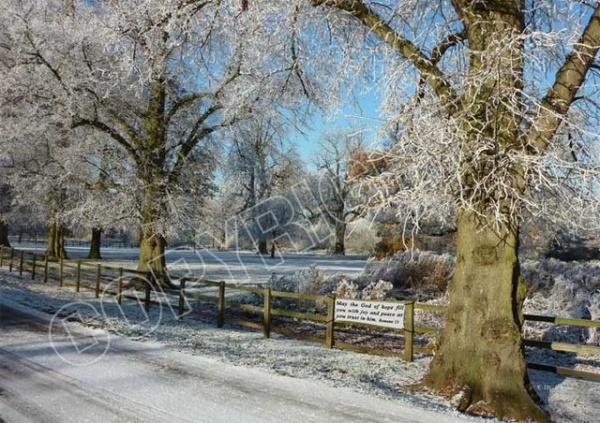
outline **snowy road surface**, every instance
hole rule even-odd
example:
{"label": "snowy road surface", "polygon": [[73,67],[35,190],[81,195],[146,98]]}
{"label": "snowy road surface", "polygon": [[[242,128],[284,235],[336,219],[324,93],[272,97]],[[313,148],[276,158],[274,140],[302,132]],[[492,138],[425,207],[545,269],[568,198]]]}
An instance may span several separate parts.
{"label": "snowy road surface", "polygon": [[[112,336],[108,339],[102,331],[85,328],[75,324],[53,326],[50,337],[48,319],[39,313],[34,314],[0,304],[0,420],[8,423],[31,422],[219,422],[235,423],[270,422],[342,422],[346,423],[387,422],[466,422],[467,418],[408,407],[404,405],[356,393],[348,389],[334,388],[315,382],[264,373],[254,369],[232,366],[209,359],[170,351],[160,344],[148,342],[141,343]],[[95,338],[98,344],[90,343]]]}

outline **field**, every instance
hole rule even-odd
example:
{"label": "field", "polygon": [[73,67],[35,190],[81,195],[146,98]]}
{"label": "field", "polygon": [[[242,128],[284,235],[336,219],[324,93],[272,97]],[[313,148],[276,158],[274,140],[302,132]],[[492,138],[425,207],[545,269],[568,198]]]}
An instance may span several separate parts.
{"label": "field", "polygon": [[[170,272],[178,274],[187,274],[191,276],[237,284],[266,283],[274,273],[278,276],[302,270],[314,265],[329,275],[339,273],[351,276],[359,274],[363,271],[367,260],[365,256],[331,256],[316,253],[312,254],[276,254],[275,258],[263,257],[253,252],[243,251],[186,250],[167,250],[166,257]],[[103,264],[114,266],[123,266],[124,268],[135,269],[139,253],[137,249],[130,249],[102,249]],[[79,259],[84,260],[88,252],[88,248],[74,247],[68,247],[67,251],[70,259]],[[42,255],[43,249],[40,245],[24,244],[14,244],[15,248],[38,252]]]}

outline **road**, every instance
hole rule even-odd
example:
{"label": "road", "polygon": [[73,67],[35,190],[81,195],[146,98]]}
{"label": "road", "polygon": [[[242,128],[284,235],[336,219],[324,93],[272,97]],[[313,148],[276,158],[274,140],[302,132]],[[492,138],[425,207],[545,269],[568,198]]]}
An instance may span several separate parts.
{"label": "road", "polygon": [[131,341],[73,324],[63,325],[61,320],[55,321],[50,330],[48,318],[0,304],[0,420],[9,423],[32,422],[192,422],[231,423],[278,422],[300,423],[315,422],[348,423],[387,422],[402,423],[431,421],[455,423],[467,421],[462,417],[413,407],[360,394],[346,389],[334,388],[319,383],[270,374],[254,369],[232,366],[213,360],[171,351],[157,343]]}

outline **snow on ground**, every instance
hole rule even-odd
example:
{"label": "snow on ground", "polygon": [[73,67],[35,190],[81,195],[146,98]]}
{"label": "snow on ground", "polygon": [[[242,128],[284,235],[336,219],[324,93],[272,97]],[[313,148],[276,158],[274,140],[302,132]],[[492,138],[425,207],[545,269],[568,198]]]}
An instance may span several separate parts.
{"label": "snow on ground", "polygon": [[60,323],[50,345],[46,332],[49,318],[37,318],[21,306],[7,306],[0,303],[0,313],[6,313],[0,332],[0,416],[10,423],[33,422],[101,422],[162,423],[167,421],[197,423],[279,423],[283,421],[291,423],[417,423],[434,421],[439,423],[484,422],[454,413],[440,412],[400,401],[392,401],[358,393],[348,388],[330,387],[320,382],[268,373],[256,368],[236,366],[220,362],[212,358],[182,353],[155,341],[138,342],[111,335],[110,350],[98,360],[80,365],[68,365],[70,361],[93,358],[94,353],[103,350],[97,346],[83,352],[74,348],[73,338],[82,347],[82,341],[98,338],[99,330],[86,328],[76,323],[67,323],[62,331]]}
{"label": "snow on ground", "polygon": [[[252,252],[244,251],[217,251],[205,250],[169,250],[166,254],[166,259],[169,266],[169,271],[179,275],[186,274],[211,280],[223,280],[229,283],[266,283],[273,273],[280,275],[304,269],[314,264],[328,274],[342,273],[348,275],[356,275],[362,272],[367,260],[365,256],[347,256],[333,257],[315,253],[277,253],[275,258],[265,257]],[[135,269],[139,255],[139,249],[102,249],[102,262],[112,266],[123,266],[124,268]],[[90,248],[67,247],[69,259],[78,259],[85,260]],[[40,245],[16,244],[15,248],[30,251],[38,251],[41,255],[44,250]]]}
{"label": "snow on ground", "polygon": [[[181,352],[239,366],[258,368],[268,372],[299,378],[316,380],[334,387],[345,387],[363,393],[417,407],[440,411],[455,415],[449,403],[435,396],[409,393],[408,387],[422,377],[429,363],[429,357],[420,357],[413,363],[407,363],[398,359],[373,356],[346,351],[328,350],[318,345],[274,335],[271,339],[264,339],[261,333],[226,325],[224,329],[216,329],[213,319],[191,314],[178,321],[170,309],[153,305],[147,316],[141,305],[131,300],[124,300],[121,308],[110,298],[94,299],[92,292],[75,293],[73,287],[60,288],[53,283],[30,282],[28,275],[21,279],[3,269],[0,272],[0,298],[54,315],[81,321],[86,326],[120,334],[134,340],[159,342]],[[600,414],[600,384],[595,382],[566,378],[548,373],[534,371],[530,373],[535,386],[556,422],[595,422]],[[257,275],[258,269],[252,271]]]}

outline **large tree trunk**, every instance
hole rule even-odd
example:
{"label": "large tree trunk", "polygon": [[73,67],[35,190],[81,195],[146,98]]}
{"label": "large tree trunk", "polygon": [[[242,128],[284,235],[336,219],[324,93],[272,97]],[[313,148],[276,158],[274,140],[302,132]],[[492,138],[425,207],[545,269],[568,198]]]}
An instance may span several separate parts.
{"label": "large tree trunk", "polygon": [[92,230],[92,235],[90,249],[88,256],[88,259],[101,260],[101,246],[102,228],[93,227]]}
{"label": "large tree trunk", "polygon": [[149,183],[144,187],[144,196],[141,208],[140,249],[137,271],[144,274],[132,280],[132,283],[139,288],[144,282],[145,277],[152,285],[172,288],[166,273],[167,269],[165,256],[166,244],[166,240],[160,229],[161,227],[161,216],[165,214],[164,207],[165,189],[163,184],[159,182]]}
{"label": "large tree trunk", "polygon": [[165,287],[171,287],[171,286],[166,274],[167,269],[165,255],[166,245],[166,241],[163,235],[155,233],[151,230],[146,230],[142,229],[140,248],[140,252],[137,271],[145,274],[150,283]]}
{"label": "large tree trunk", "polygon": [[335,223],[335,241],[334,248],[332,253],[335,255],[345,255],[345,240],[346,226],[347,226],[346,222],[338,219]]}
{"label": "large tree trunk", "polygon": [[58,221],[53,221],[50,225],[48,233],[48,242],[47,249],[45,255],[49,260],[53,260],[66,259],[68,258],[65,248],[64,237],[64,226],[62,222]]}
{"label": "large tree trunk", "polygon": [[[487,2],[483,3],[462,0],[457,2],[464,9],[470,50],[469,67],[470,86],[464,98],[463,127],[465,137],[462,146],[461,180],[463,193],[480,213],[463,210],[458,215],[457,259],[450,287],[450,305],[439,341],[439,350],[426,377],[426,384],[443,393],[462,393],[459,409],[467,412],[490,414],[520,421],[548,421],[547,417],[534,400],[536,396],[528,380],[521,335],[521,309],[525,289],[519,274],[518,249],[518,224],[511,219],[511,209],[519,200],[510,192],[524,193],[522,169],[501,161],[502,153],[524,148],[519,142],[520,95],[523,79],[523,44],[517,40],[524,30],[522,1]],[[502,174],[511,176],[501,182],[511,185],[510,190],[500,190],[494,183]],[[499,221],[496,209],[506,223]]]}
{"label": "large tree trunk", "polygon": [[[137,271],[145,274],[151,284],[168,288],[172,287],[168,277],[165,254],[166,246],[166,240],[164,236],[164,226],[166,218],[166,203],[168,178],[165,169],[167,161],[165,116],[166,98],[165,78],[161,75],[156,77],[150,84],[151,88],[150,100],[148,108],[148,115],[144,121],[144,126],[148,132],[142,149],[139,153],[137,166],[139,179],[144,182],[141,208],[140,251]],[[139,286],[139,279],[134,279],[135,286]]]}
{"label": "large tree trunk", "polygon": [[438,341],[438,350],[424,383],[438,391],[453,394],[462,393],[458,410],[476,413],[492,413],[519,421],[546,421],[547,417],[530,396],[534,393],[528,379],[521,337],[522,314],[521,305],[525,295],[525,288],[519,273],[518,250],[518,230],[517,226],[494,228],[485,225],[489,223],[464,212],[458,220],[457,258],[453,277],[449,288],[450,306],[447,312],[445,326]]}
{"label": "large tree trunk", "polygon": [[1,220],[0,221],[0,245],[8,247],[10,247],[10,243],[8,237],[8,225],[5,221]]}

